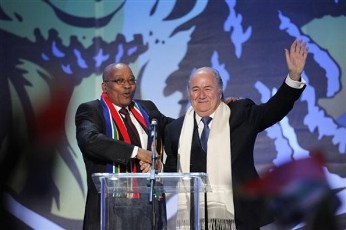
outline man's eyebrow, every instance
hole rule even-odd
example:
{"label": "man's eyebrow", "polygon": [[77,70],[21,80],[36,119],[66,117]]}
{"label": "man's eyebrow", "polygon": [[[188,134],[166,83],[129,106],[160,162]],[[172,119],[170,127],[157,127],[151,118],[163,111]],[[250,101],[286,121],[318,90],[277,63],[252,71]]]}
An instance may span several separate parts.
{"label": "man's eyebrow", "polygon": [[[114,77],[125,77],[127,76],[119,75],[114,75]],[[135,76],[133,75],[129,75],[129,77],[135,78]]]}
{"label": "man's eyebrow", "polygon": [[203,86],[192,86],[192,88],[213,88],[213,86],[211,85],[207,85]]}

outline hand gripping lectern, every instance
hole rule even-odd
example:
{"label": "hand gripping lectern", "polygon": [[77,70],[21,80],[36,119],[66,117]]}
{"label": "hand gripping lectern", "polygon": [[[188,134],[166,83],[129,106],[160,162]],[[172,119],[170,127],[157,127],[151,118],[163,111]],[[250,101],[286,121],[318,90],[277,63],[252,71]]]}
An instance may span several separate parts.
{"label": "hand gripping lectern", "polygon": [[[157,225],[157,215],[166,215],[166,210],[161,211],[159,206],[155,205],[157,202],[150,202],[150,196],[153,195],[155,201],[159,200],[163,197],[172,196],[178,197],[178,199],[174,199],[176,204],[177,214],[175,218],[176,229],[200,229],[204,228],[204,216],[205,204],[204,200],[206,192],[210,192],[211,190],[206,173],[160,173],[155,176],[154,192],[150,185],[150,173],[96,173],[92,175],[94,183],[100,195],[100,230],[121,228],[124,229],[138,229],[138,225],[133,227],[130,226],[139,222],[141,227],[145,220],[145,216],[149,217],[152,229],[163,229]],[[163,208],[166,209],[165,203]],[[127,223],[120,223],[125,221]]]}

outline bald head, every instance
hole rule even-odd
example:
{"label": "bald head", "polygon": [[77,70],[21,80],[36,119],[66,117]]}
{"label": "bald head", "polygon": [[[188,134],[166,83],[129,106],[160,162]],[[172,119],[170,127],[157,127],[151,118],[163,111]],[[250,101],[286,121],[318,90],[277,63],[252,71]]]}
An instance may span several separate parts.
{"label": "bald head", "polygon": [[106,93],[111,102],[116,105],[121,107],[125,107],[131,104],[134,95],[136,90],[136,83],[135,78],[129,66],[123,63],[114,63],[109,65],[104,69],[103,76],[102,89],[104,93]]}
{"label": "bald head", "polygon": [[121,63],[112,63],[105,67],[105,69],[104,69],[102,77],[103,77],[103,81],[108,80],[110,75],[114,70],[115,69],[130,69],[130,68],[127,64]]}

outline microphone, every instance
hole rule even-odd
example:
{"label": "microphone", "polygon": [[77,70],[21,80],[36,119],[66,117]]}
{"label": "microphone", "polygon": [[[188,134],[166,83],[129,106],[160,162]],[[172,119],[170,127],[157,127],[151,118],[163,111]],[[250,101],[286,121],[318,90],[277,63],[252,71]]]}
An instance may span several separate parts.
{"label": "microphone", "polygon": [[151,121],[151,126],[157,125],[158,123],[157,119],[155,118],[154,117]]}
{"label": "microphone", "polygon": [[[149,118],[151,122],[150,136],[152,139],[151,149],[152,151],[152,162],[150,174],[150,181],[151,187],[150,191],[149,202],[152,203],[153,201],[154,194],[155,178],[156,171],[155,168],[157,156],[156,149],[157,130],[158,120],[159,116],[160,118],[160,113],[157,111],[151,111],[149,114]],[[153,209],[153,213],[155,213],[154,209],[155,205],[153,203],[152,207]]]}
{"label": "microphone", "polygon": [[157,135],[157,131],[158,119],[160,116],[161,115],[160,112],[156,111],[151,111],[149,114],[149,119],[151,122],[150,126],[151,124],[150,136],[155,138],[153,139],[155,139]]}
{"label": "microphone", "polygon": [[157,130],[157,126],[158,122],[156,118],[153,118],[151,121],[151,123],[150,136],[156,138],[157,132],[156,134]]}

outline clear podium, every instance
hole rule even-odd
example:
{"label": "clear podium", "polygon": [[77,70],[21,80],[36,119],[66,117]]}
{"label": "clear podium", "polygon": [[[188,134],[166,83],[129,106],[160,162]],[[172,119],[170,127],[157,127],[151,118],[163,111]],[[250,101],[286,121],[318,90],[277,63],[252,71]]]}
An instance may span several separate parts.
{"label": "clear podium", "polygon": [[[149,198],[153,192],[156,194],[178,194],[187,194],[192,197],[189,201],[193,203],[190,206],[193,213],[193,225],[192,229],[201,229],[200,222],[200,217],[201,209],[204,210],[204,208],[201,204],[201,195],[211,191],[210,185],[208,179],[207,173],[159,173],[155,175],[155,181],[150,178],[150,173],[96,173],[92,175],[93,181],[100,195],[100,229],[109,229],[109,223],[112,216],[108,213],[110,212],[109,201],[111,199],[116,200],[119,196],[119,199],[126,197],[130,198],[136,195]],[[153,181],[154,186],[150,186],[152,181]],[[151,212],[150,208],[147,212]]]}

